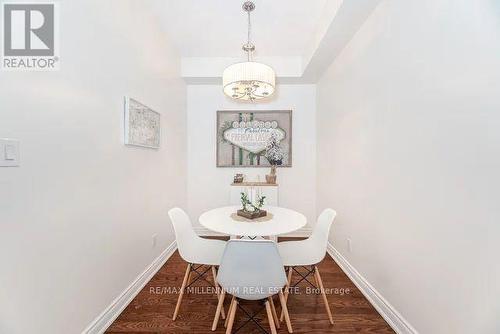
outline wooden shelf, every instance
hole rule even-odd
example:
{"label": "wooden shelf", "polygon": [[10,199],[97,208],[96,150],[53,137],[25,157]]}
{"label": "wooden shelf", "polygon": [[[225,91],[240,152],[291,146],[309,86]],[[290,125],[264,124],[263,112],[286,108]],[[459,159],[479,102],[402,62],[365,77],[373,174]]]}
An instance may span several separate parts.
{"label": "wooden shelf", "polygon": [[277,184],[272,184],[264,182],[243,182],[241,183],[232,183],[231,186],[250,187],[254,187],[267,186],[276,187],[279,185]]}

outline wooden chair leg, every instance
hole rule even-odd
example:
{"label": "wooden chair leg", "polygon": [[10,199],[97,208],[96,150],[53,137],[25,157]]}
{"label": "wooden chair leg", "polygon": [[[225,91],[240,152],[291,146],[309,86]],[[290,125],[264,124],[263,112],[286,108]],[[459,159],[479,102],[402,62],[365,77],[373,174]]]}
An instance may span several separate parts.
{"label": "wooden chair leg", "polygon": [[222,309],[223,309],[223,305],[225,296],[225,292],[226,291],[222,290],[219,296],[218,300],[218,304],[214,318],[211,330],[214,331],[216,330],[219,319],[220,314]]}
{"label": "wooden chair leg", "polygon": [[192,278],[192,273],[193,273],[191,270],[188,276],[187,282],[186,283],[186,287],[187,285],[188,287],[191,282]]}
{"label": "wooden chair leg", "polygon": [[[288,275],[287,280],[287,288],[285,291],[284,295],[285,299],[285,303],[287,302],[290,288],[291,288],[291,284],[293,269],[293,267],[289,267]],[[282,322],[284,318],[284,313],[282,308],[280,316],[280,322]]]}
{"label": "wooden chair leg", "polygon": [[328,302],[325,292],[322,280],[318,269],[316,265],[314,268],[315,272],[315,274],[318,284],[319,284],[320,292],[322,296],[325,306],[329,319],[330,322],[333,326],[333,319],[330,308]]}
{"label": "wooden chair leg", "polygon": [[315,273],[313,276],[316,287],[320,288],[319,287],[319,283],[317,279]]}
{"label": "wooden chair leg", "polygon": [[[216,271],[215,266],[212,266],[212,273],[215,289],[216,287],[216,292],[218,298],[220,295],[220,287],[217,282],[216,279]],[[223,304],[222,303],[221,316],[222,314],[222,319],[226,319],[226,316]]]}
{"label": "wooden chair leg", "polygon": [[188,278],[190,276],[191,268],[191,264],[188,264],[187,267],[183,280],[180,291],[177,303],[175,309],[173,317],[173,321],[175,321],[177,317],[180,307],[184,292],[185,288],[187,284]]}
{"label": "wooden chair leg", "polygon": [[289,315],[285,299],[282,291],[279,291],[279,297],[284,315],[287,327],[289,333],[293,333],[293,331]]}
{"label": "wooden chair leg", "polygon": [[268,300],[271,306],[272,313],[274,322],[277,329],[280,329],[280,326],[279,321],[275,307],[274,302],[272,297],[268,297]]}
{"label": "wooden chair leg", "polygon": [[231,334],[232,329],[235,317],[236,310],[237,308],[237,304],[238,302],[234,296],[231,303],[229,316],[227,317],[228,321],[227,327],[226,330],[226,334]]}
{"label": "wooden chair leg", "polygon": [[[266,300],[265,305],[268,319],[271,331],[272,334],[277,334],[276,328],[274,322],[271,308],[270,304],[268,300]],[[226,334],[228,334],[227,332]]]}
{"label": "wooden chair leg", "polygon": [[234,295],[231,300],[230,305],[228,311],[228,317],[227,315],[226,319],[224,323],[224,326],[227,328],[229,320],[229,315],[231,314],[233,305],[235,300],[235,299]]}

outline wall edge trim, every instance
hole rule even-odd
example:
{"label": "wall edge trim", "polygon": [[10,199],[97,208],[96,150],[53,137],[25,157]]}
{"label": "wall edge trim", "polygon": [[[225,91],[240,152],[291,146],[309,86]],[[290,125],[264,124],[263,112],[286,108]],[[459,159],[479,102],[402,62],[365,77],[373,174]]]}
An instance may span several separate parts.
{"label": "wall edge trim", "polygon": [[356,269],[329,241],[328,243],[327,252],[340,267],[343,271],[369,301],[377,311],[397,334],[418,334],[418,332],[385,298],[370,284],[368,280],[361,275]]}
{"label": "wall edge trim", "polygon": [[106,330],[116,319],[158,271],[174,253],[177,250],[176,241],[173,241],[140,275],[116,298],[112,302],[103,312],[99,315],[83,330],[82,334],[103,334]]}

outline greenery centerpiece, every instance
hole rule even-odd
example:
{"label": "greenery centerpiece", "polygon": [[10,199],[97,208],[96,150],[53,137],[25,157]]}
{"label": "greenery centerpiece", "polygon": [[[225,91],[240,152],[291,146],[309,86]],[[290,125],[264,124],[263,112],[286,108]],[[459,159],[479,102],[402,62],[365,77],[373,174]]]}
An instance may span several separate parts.
{"label": "greenery centerpiece", "polygon": [[253,219],[266,216],[267,212],[264,210],[262,208],[264,204],[266,196],[261,196],[263,195],[257,194],[256,202],[252,202],[248,197],[247,193],[241,191],[241,199],[242,209],[237,211],[237,215],[250,219]]}

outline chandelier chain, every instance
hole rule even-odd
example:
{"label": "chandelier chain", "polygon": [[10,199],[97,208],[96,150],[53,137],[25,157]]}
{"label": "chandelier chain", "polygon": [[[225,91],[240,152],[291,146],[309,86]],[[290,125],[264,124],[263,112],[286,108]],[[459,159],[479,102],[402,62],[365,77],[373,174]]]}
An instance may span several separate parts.
{"label": "chandelier chain", "polygon": [[250,12],[247,12],[248,18],[248,32],[247,41],[249,45],[251,41],[251,21]]}
{"label": "chandelier chain", "polygon": [[[247,41],[247,45],[250,46],[251,44],[251,22],[250,11],[247,12],[248,18],[248,30]],[[251,59],[251,52],[249,49],[247,52],[247,58],[249,62]]]}

